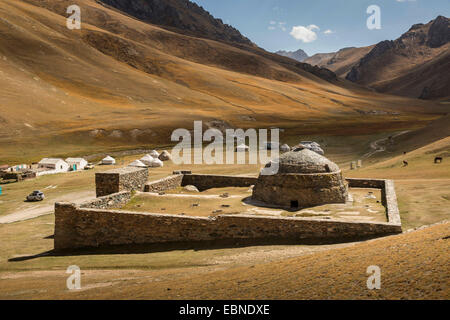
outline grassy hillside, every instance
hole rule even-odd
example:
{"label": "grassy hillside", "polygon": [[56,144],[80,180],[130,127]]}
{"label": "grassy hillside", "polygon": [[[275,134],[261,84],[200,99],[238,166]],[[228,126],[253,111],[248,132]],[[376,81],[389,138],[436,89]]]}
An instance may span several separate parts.
{"label": "grassy hillside", "polygon": [[322,53],[316,54],[308,58],[304,62],[314,65],[316,65],[327,68],[336,73],[340,77],[345,78],[347,74],[352,68],[353,66],[357,65],[361,58],[362,58],[375,46],[359,47],[358,49],[357,47],[346,48],[342,49],[337,52],[333,53]]}
{"label": "grassy hillside", "polygon": [[[176,33],[140,21],[105,7],[92,0],[75,1],[83,10],[82,30],[70,30],[66,29],[65,8],[74,1],[24,1],[5,0],[0,3],[0,84],[2,88],[0,122],[1,162],[35,161],[44,156],[77,155],[107,150],[122,149],[167,144],[172,130],[181,127],[191,128],[193,120],[220,121],[235,127],[258,127],[281,126],[308,134],[329,129],[336,130],[348,128],[365,133],[368,127],[380,132],[382,126],[399,127],[421,125],[448,110],[448,106],[373,93],[345,81],[326,81],[316,72],[290,59],[267,53],[257,48],[240,48],[223,43]],[[369,110],[385,111],[385,116],[370,116]],[[393,118],[390,113],[400,113]]]}

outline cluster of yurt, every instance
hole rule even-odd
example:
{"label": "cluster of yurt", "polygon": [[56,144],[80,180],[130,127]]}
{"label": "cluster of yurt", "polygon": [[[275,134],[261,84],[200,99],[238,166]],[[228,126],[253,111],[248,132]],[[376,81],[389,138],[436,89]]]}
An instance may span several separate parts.
{"label": "cluster of yurt", "polygon": [[154,150],[147,154],[139,160],[143,163],[148,167],[154,168],[163,167],[164,165],[162,161],[160,160],[159,159],[159,153],[156,151]]}
{"label": "cluster of yurt", "polygon": [[159,168],[164,166],[163,160],[164,161],[168,161],[172,158],[169,152],[165,150],[160,154],[155,150],[153,150],[148,154],[144,155],[140,160],[137,160],[131,163],[129,166],[136,167],[142,167]]}

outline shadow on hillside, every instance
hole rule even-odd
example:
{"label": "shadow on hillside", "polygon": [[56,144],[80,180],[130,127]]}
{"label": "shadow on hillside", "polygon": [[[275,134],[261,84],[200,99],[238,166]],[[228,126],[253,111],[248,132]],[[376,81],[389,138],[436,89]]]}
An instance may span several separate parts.
{"label": "shadow on hillside", "polygon": [[10,258],[7,262],[15,262],[26,261],[44,257],[63,257],[89,255],[101,255],[145,254],[163,252],[190,250],[197,251],[208,250],[229,249],[242,248],[254,246],[300,245],[322,245],[339,244],[365,241],[387,236],[385,235],[379,235],[379,236],[352,238],[328,239],[323,240],[313,239],[275,239],[271,238],[263,239],[238,239],[192,242],[178,242],[158,244],[143,244],[108,246],[104,246],[100,248],[66,249],[64,250],[52,250],[33,255]]}

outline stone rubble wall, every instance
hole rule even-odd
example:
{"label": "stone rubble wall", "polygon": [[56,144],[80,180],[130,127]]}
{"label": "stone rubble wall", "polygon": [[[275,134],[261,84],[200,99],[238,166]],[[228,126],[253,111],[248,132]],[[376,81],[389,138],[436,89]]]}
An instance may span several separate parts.
{"label": "stone rubble wall", "polygon": [[213,175],[189,174],[183,175],[182,186],[192,185],[197,187],[199,191],[203,191],[214,188],[239,187],[249,187],[256,184],[259,179],[255,177],[241,176],[235,176]]}
{"label": "stone rubble wall", "polygon": [[350,222],[309,218],[291,218],[237,215],[224,215],[213,218],[190,217],[186,216],[155,214],[81,208],[73,204],[67,203],[56,203],[55,208],[55,235],[54,242],[56,250],[120,245],[143,244],[241,239],[264,240],[286,240],[301,241],[307,239],[359,239],[390,234],[401,233],[401,226],[385,223]]}
{"label": "stone rubble wall", "polygon": [[348,178],[346,179],[348,183],[350,188],[369,188],[380,189],[384,189],[386,180],[378,179],[362,179],[352,178]]}
{"label": "stone rubble wall", "polygon": [[92,200],[84,202],[79,205],[80,208],[105,209],[119,208],[123,206],[131,200],[132,196],[132,192],[128,191],[123,191],[121,192],[102,197],[96,198]]}
{"label": "stone rubble wall", "polygon": [[100,173],[96,173],[95,177],[96,187],[96,193],[97,197],[101,197],[116,193],[123,191],[143,191],[146,183],[148,179],[148,169],[144,168],[124,167],[125,168],[115,169]]}
{"label": "stone rubble wall", "polygon": [[401,226],[401,222],[400,213],[398,207],[398,203],[393,180],[386,180],[385,182],[385,186],[382,190],[382,195],[384,204],[386,208],[388,217],[388,221],[393,224],[396,224]]}
{"label": "stone rubble wall", "polygon": [[155,181],[147,183],[144,188],[144,192],[149,192],[156,193],[163,192],[169,190],[175,189],[182,186],[183,177],[184,176],[180,174],[178,175],[174,175]]}

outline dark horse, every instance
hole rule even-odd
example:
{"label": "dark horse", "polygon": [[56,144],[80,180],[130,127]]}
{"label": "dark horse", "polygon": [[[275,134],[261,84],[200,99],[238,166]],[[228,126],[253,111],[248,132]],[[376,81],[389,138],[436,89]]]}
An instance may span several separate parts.
{"label": "dark horse", "polygon": [[403,167],[405,167],[409,165],[410,164],[406,161],[403,161]]}
{"label": "dark horse", "polygon": [[435,164],[440,163],[442,163],[443,159],[442,157],[436,157],[434,161]]}

